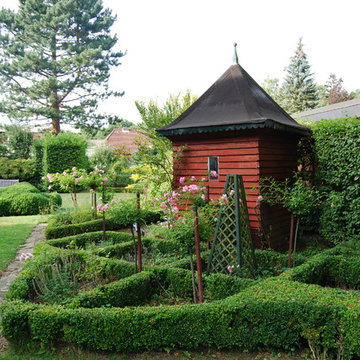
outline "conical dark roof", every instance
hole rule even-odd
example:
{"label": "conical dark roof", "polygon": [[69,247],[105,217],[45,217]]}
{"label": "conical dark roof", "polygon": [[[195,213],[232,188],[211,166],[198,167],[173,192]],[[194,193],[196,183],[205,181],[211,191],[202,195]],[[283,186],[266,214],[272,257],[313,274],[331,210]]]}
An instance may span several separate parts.
{"label": "conical dark roof", "polygon": [[276,103],[251,77],[238,63],[230,67],[201,97],[172,123],[156,130],[162,135],[167,136],[208,132],[234,130],[254,128],[272,128],[307,135],[311,130],[299,124]]}

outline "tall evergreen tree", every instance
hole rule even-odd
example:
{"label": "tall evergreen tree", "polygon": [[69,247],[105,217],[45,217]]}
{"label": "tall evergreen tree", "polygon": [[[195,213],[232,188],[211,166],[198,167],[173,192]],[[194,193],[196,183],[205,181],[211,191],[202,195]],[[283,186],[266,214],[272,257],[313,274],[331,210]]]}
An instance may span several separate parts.
{"label": "tall evergreen tree", "polygon": [[318,101],[316,84],[312,76],[311,69],[305,53],[303,49],[302,39],[300,37],[294,56],[290,58],[290,63],[286,69],[287,73],[283,86],[285,107],[288,112],[297,112],[316,107]]}
{"label": "tall evergreen tree", "polygon": [[11,119],[24,120],[46,120],[52,124],[52,133],[56,134],[60,132],[60,123],[74,124],[78,127],[101,122],[103,118],[95,113],[99,101],[111,95],[121,96],[121,93],[109,91],[108,84],[110,67],[119,65],[119,59],[123,53],[111,51],[117,41],[116,36],[110,36],[110,29],[116,19],[109,9],[104,9],[101,0],[20,0],[17,13],[7,9],[0,10],[0,83],[2,95],[0,102],[0,111],[7,114]]}

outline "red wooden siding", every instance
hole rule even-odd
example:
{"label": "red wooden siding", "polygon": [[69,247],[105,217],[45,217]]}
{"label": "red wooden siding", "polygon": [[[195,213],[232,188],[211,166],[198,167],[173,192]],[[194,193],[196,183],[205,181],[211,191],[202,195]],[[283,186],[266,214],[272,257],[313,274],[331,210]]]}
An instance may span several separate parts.
{"label": "red wooden siding", "polygon": [[[186,149],[181,154],[181,160],[175,160],[174,167],[174,177],[175,187],[179,186],[179,178],[182,176],[195,176],[198,178],[205,177],[210,188],[210,199],[218,198],[223,192],[227,174],[242,174],[247,198],[250,222],[251,228],[258,228],[260,223],[257,215],[255,209],[257,202],[258,191],[253,188],[258,186],[260,172],[259,167],[259,138],[256,136],[230,138],[202,139],[182,141],[176,141],[173,143],[174,149],[178,149],[182,146],[186,145]],[[207,180],[208,162],[208,156],[218,156],[219,160],[219,180]]]}
{"label": "red wooden siding", "polygon": [[[223,192],[227,174],[242,174],[247,198],[250,223],[253,233],[257,237],[256,246],[261,246],[260,234],[264,231],[270,236],[270,243],[265,245],[275,248],[286,247],[289,231],[289,213],[281,207],[274,207],[270,208],[262,204],[260,213],[258,199],[259,192],[258,187],[260,178],[271,177],[282,179],[289,177],[296,168],[296,148],[299,137],[289,134],[271,130],[250,130],[238,132],[202,134],[196,137],[191,135],[185,139],[179,137],[173,140],[174,151],[186,146],[184,151],[180,152],[180,159],[174,159],[174,187],[179,187],[179,177],[195,176],[199,179],[206,177],[206,183],[210,188],[210,198],[218,198]],[[209,181],[207,177],[209,156],[218,156],[219,162],[219,179]]]}

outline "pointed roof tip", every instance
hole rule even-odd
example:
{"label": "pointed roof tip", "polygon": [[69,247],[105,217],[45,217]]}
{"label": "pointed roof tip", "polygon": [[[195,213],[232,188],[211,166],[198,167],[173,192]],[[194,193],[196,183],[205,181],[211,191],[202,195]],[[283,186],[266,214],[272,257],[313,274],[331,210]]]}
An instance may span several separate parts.
{"label": "pointed roof tip", "polygon": [[[305,135],[310,133],[309,129],[299,124],[274,101],[237,62],[229,67],[226,71],[208,90],[183,113],[169,125],[156,129],[159,134],[165,136],[169,136],[234,130],[262,128],[269,128]],[[235,46],[235,61],[237,55]]]}
{"label": "pointed roof tip", "polygon": [[233,64],[236,65],[236,64],[239,65],[238,59],[237,48],[237,44],[235,41],[234,45],[234,49],[233,60]]}

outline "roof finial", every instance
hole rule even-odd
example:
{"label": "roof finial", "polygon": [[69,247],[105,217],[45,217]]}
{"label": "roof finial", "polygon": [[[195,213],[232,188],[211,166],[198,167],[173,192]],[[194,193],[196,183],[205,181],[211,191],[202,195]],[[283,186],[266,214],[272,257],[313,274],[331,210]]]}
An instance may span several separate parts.
{"label": "roof finial", "polygon": [[235,64],[239,64],[238,60],[237,49],[236,51],[237,43],[234,43],[234,48],[233,63]]}

